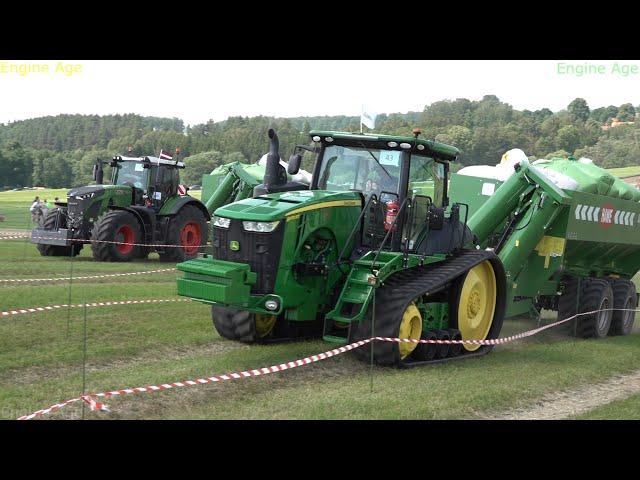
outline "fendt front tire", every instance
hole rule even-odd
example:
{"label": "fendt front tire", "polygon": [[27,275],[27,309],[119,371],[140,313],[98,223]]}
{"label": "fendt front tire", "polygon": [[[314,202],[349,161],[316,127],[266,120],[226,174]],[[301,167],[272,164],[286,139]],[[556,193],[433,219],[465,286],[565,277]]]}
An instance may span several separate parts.
{"label": "fendt front tire", "polygon": [[[77,256],[83,248],[83,244],[75,241],[73,246],[65,246],[42,244],[37,244],[37,248],[41,255],[42,256]],[[50,231],[54,231],[57,223],[58,228],[67,228],[66,217],[60,208],[53,208],[46,216],[43,222],[42,229]]]}
{"label": "fendt front tire", "polygon": [[[139,258],[139,252],[140,246],[131,244],[138,244],[142,243],[142,234],[140,225],[136,217],[131,213],[125,210],[110,210],[98,218],[94,225],[91,236],[93,256],[96,261],[111,261],[124,262]],[[111,243],[113,242],[123,242],[121,243]]]}
{"label": "fendt front tire", "polygon": [[583,315],[577,318],[577,323],[576,336],[584,338],[602,338],[606,337],[610,329],[613,314],[612,310],[614,303],[613,293],[609,282],[603,279],[593,278],[589,278],[582,281],[583,286],[580,296],[580,313],[594,311],[598,312],[588,315]]}
{"label": "fendt front tire", "polygon": [[635,285],[631,280],[621,279],[612,282],[613,300],[613,308],[627,310],[625,311],[614,311],[611,320],[611,326],[609,331],[609,335],[628,335],[632,331],[636,313],[635,311],[630,311],[637,309],[638,299]]}
{"label": "fendt front tire", "polygon": [[199,252],[205,251],[203,245],[206,245],[208,237],[207,219],[202,211],[194,205],[186,205],[181,209],[171,221],[169,225],[166,241],[166,245],[180,245],[182,248],[172,247],[167,247],[164,252],[159,254],[161,261],[174,262],[180,262],[195,258]]}

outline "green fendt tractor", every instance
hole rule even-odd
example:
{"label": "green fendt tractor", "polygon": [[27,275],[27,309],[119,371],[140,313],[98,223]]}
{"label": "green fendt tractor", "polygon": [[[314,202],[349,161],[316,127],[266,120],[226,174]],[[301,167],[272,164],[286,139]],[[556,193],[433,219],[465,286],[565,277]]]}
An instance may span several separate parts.
{"label": "green fendt tractor", "polygon": [[[277,134],[269,130],[271,144],[263,184],[254,187],[253,197],[216,208],[213,219],[213,253],[176,265],[185,275],[177,281],[179,294],[211,305],[213,324],[222,337],[244,342],[267,342],[321,335],[326,341],[343,344],[375,336],[406,339],[481,340],[498,338],[505,317],[529,312],[537,306],[559,310],[561,319],[578,312],[603,310],[568,323],[574,335],[592,337],[630,333],[635,315],[631,312],[613,312],[607,308],[636,308],[637,296],[630,278],[640,267],[640,231],[633,220],[640,217],[640,205],[635,201],[558,188],[541,169],[522,161],[508,181],[490,192],[479,178],[453,201],[449,192],[449,163],[459,157],[457,148],[421,138],[417,129],[412,137],[320,131],[309,132],[315,145],[316,159],[310,187],[289,181],[279,162]],[[410,365],[479,356],[491,351],[492,345],[376,341],[354,351],[359,357],[384,365]],[[468,202],[491,193],[470,219]],[[293,154],[287,171],[296,173],[301,156]]]}
{"label": "green fendt tractor", "polygon": [[[207,222],[211,216],[203,203],[187,194],[187,190],[179,184],[179,169],[185,168],[182,162],[149,156],[141,157],[116,156],[111,160],[112,176],[110,185],[102,185],[104,175],[102,162],[98,160],[94,169],[94,180],[98,184],[71,189],[68,193],[66,202],[58,202],[45,218],[42,227],[32,230],[31,240],[43,256],[62,256],[77,255],[85,243],[91,243],[94,259],[101,261],[127,261],[137,258],[143,258],[153,251],[158,252],[162,261],[180,261],[195,257],[207,242],[208,233]],[[170,247],[146,246],[154,244],[167,245],[179,245],[183,248]]]}

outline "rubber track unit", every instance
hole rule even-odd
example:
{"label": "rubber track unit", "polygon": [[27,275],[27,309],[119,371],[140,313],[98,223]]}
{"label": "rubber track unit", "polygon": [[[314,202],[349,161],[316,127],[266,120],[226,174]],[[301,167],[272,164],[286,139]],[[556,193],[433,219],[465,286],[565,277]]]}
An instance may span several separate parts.
{"label": "rubber track unit", "polygon": [[[432,295],[449,287],[452,282],[468,272],[473,267],[486,260],[490,261],[496,275],[497,297],[493,323],[487,338],[498,338],[505,313],[505,304],[506,285],[504,268],[499,258],[492,251],[478,250],[464,250],[441,262],[404,270],[391,275],[375,293],[375,322],[373,336],[398,338],[399,318],[412,300],[422,295]],[[377,341],[353,351],[355,355],[365,361],[369,361],[371,357],[371,348],[374,348],[375,364],[405,367],[444,362],[480,356],[489,352],[494,346],[484,345],[472,352],[464,351],[460,356],[429,360],[411,360],[411,355],[404,361],[400,361],[398,343]],[[372,307],[370,306],[364,318],[358,325],[352,324],[349,343],[372,337],[371,318]]]}

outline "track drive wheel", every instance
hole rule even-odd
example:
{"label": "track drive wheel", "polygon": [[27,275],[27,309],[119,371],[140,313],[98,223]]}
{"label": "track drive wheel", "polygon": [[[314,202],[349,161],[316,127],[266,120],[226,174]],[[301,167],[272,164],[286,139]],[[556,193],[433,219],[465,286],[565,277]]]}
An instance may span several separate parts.
{"label": "track drive wheel", "polygon": [[[98,261],[117,261],[121,262],[130,261],[139,257],[140,246],[132,244],[138,244],[142,242],[142,233],[140,225],[137,219],[132,213],[125,210],[109,210],[97,219],[92,230],[91,238],[92,242],[91,246],[94,259]],[[109,243],[111,242],[122,242],[120,243]]]}
{"label": "track drive wheel", "polygon": [[226,339],[249,343],[258,342],[269,335],[273,331],[278,316],[258,314],[226,307],[221,307],[212,305],[212,319],[214,327],[219,334]]}
{"label": "track drive wheel", "polygon": [[[613,308],[617,308],[629,310],[634,310],[637,308],[638,298],[635,285],[632,281],[624,279],[612,281],[613,299]],[[626,335],[631,333],[635,319],[636,311],[614,311],[612,316],[611,327],[609,331],[609,335]]]}
{"label": "track drive wheel", "polygon": [[[451,316],[452,327],[459,330],[463,340],[482,340],[495,337],[491,334],[496,328],[499,334],[501,325],[494,325],[494,316],[496,310],[497,294],[496,276],[491,261],[486,260],[473,267],[459,280]],[[474,351],[479,349],[481,345],[468,344],[464,343],[463,348],[468,351]]]}
{"label": "track drive wheel", "polygon": [[[83,248],[83,244],[79,242],[74,242],[74,244],[70,246],[65,246],[42,244],[37,244],[37,248],[41,255],[42,256],[77,256]],[[48,213],[44,219],[42,226],[44,230],[54,231],[57,223],[58,228],[67,228],[66,216],[60,208],[54,208]]]}
{"label": "track drive wheel", "polygon": [[181,209],[171,221],[168,228],[167,238],[165,243],[169,245],[179,245],[183,248],[167,247],[164,252],[159,254],[161,261],[180,262],[195,258],[199,252],[205,251],[202,245],[206,245],[208,237],[207,221],[205,215],[200,209],[193,205],[186,205]]}

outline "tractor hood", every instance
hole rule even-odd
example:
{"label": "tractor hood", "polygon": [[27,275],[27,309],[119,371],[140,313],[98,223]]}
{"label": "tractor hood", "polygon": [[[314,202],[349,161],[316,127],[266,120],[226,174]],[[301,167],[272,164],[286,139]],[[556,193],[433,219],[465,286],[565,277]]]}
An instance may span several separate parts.
{"label": "tractor hood", "polygon": [[362,195],[356,192],[340,192],[320,190],[302,190],[296,191],[267,194],[259,197],[242,200],[216,209],[214,213],[217,216],[240,220],[259,221],[274,221],[320,208],[344,206],[362,206]]}
{"label": "tractor hood", "polygon": [[92,185],[88,186],[79,187],[69,190],[67,195],[69,199],[74,198],[83,200],[84,199],[101,196],[108,190],[115,191],[115,195],[124,195],[131,192],[131,187],[123,185]]}

